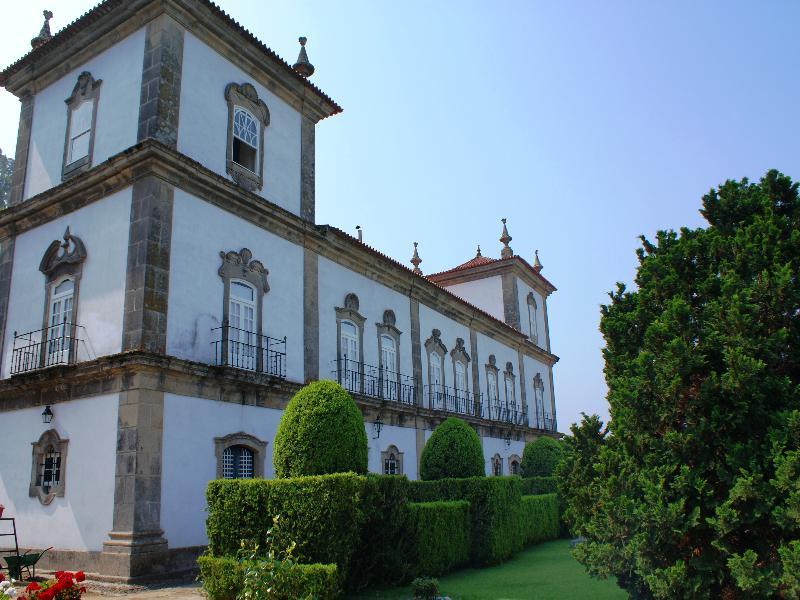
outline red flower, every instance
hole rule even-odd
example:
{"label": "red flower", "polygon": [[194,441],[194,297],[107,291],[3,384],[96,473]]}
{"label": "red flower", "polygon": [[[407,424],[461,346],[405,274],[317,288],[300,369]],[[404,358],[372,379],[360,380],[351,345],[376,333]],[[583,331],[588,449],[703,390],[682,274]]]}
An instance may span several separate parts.
{"label": "red flower", "polygon": [[83,594],[86,593],[86,588],[85,586],[81,586],[79,589],[79,593]]}
{"label": "red flower", "polygon": [[1,582],[5,580],[5,576],[1,573],[0,574],[0,582]]}
{"label": "red flower", "polygon": [[75,580],[78,582],[83,582],[85,579],[85,575],[83,571],[79,571],[75,573]]}
{"label": "red flower", "polygon": [[41,588],[38,583],[34,582],[32,582],[25,588],[25,592],[30,592],[38,590],[42,589]]}
{"label": "red flower", "polygon": [[49,588],[40,592],[37,596],[38,600],[53,600],[55,593],[54,588]]}

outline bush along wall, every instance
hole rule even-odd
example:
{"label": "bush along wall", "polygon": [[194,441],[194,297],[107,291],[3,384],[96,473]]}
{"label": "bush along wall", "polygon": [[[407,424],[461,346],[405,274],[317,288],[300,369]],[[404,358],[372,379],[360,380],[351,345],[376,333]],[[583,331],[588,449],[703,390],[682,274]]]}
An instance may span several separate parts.
{"label": "bush along wall", "polygon": [[[294,564],[287,570],[281,572],[274,581],[273,597],[277,600],[294,600],[311,596],[318,600],[331,600],[339,596],[339,578],[336,565],[316,564]],[[244,586],[246,567],[254,565],[249,561],[243,561],[230,557],[213,557],[205,554],[198,559],[200,574],[204,589],[210,600],[236,600],[237,596]]]}
{"label": "bush along wall", "polygon": [[443,574],[468,563],[470,558],[470,525],[469,502],[462,501],[443,501],[409,504],[409,531],[414,541],[413,563],[415,567],[414,575],[435,576]]}
{"label": "bush along wall", "polygon": [[471,561],[478,565],[496,564],[508,558],[521,549],[523,544],[521,517],[521,481],[519,477],[475,477],[462,479],[445,479],[434,481],[417,481],[409,482],[409,498],[416,502],[425,502],[441,500],[466,500],[470,506],[471,544]]}
{"label": "bush along wall", "polygon": [[534,495],[558,493],[557,478],[551,476],[549,477],[522,477],[522,491],[523,495]]}
{"label": "bush along wall", "polygon": [[545,494],[543,495],[528,495],[522,497],[521,512],[521,517],[523,536],[523,544],[527,546],[547,540],[559,538],[560,528],[558,502],[556,494]]}

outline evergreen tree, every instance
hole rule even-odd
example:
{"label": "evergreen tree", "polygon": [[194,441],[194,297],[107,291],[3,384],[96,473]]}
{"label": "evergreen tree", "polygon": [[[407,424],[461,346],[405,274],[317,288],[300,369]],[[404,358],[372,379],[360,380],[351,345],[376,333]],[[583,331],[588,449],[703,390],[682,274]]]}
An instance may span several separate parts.
{"label": "evergreen tree", "polygon": [[6,156],[0,148],[0,209],[5,209],[8,205],[13,169],[14,159]]}
{"label": "evergreen tree", "polygon": [[591,469],[586,469],[586,495],[566,498],[573,532],[588,539],[576,548],[576,556],[596,575],[613,575],[635,598],[800,598],[800,280],[800,204],[797,183],[772,170],[760,182],[730,181],[704,196],[702,214],[710,225],[702,229],[658,232],[654,243],[642,238],[635,292],[620,284],[602,310],[601,329],[606,341],[604,356],[611,419],[606,441],[589,449],[597,454]]}

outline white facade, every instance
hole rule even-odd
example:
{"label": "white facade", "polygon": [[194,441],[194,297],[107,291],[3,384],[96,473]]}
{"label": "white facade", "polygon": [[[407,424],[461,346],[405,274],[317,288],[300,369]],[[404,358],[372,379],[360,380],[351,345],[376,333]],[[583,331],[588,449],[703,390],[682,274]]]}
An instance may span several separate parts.
{"label": "white facade", "polygon": [[502,291],[502,281],[501,276],[497,275],[475,280],[454,284],[447,287],[448,291],[470,302],[499,320],[504,320],[504,311]]}

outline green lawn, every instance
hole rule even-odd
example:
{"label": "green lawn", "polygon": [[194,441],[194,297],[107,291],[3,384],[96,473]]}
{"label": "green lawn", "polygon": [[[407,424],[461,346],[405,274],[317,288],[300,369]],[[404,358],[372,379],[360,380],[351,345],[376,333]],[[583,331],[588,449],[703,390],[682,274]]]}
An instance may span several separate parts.
{"label": "green lawn", "polygon": [[[571,600],[589,599],[594,600],[625,600],[628,596],[610,580],[596,580],[587,575],[581,565],[571,557],[569,540],[558,540],[541,544],[526,550],[502,565],[483,569],[467,569],[439,578],[441,592],[455,600]],[[378,591],[374,590],[350,597],[350,600],[384,599],[389,600],[407,600],[411,597],[410,586]]]}

